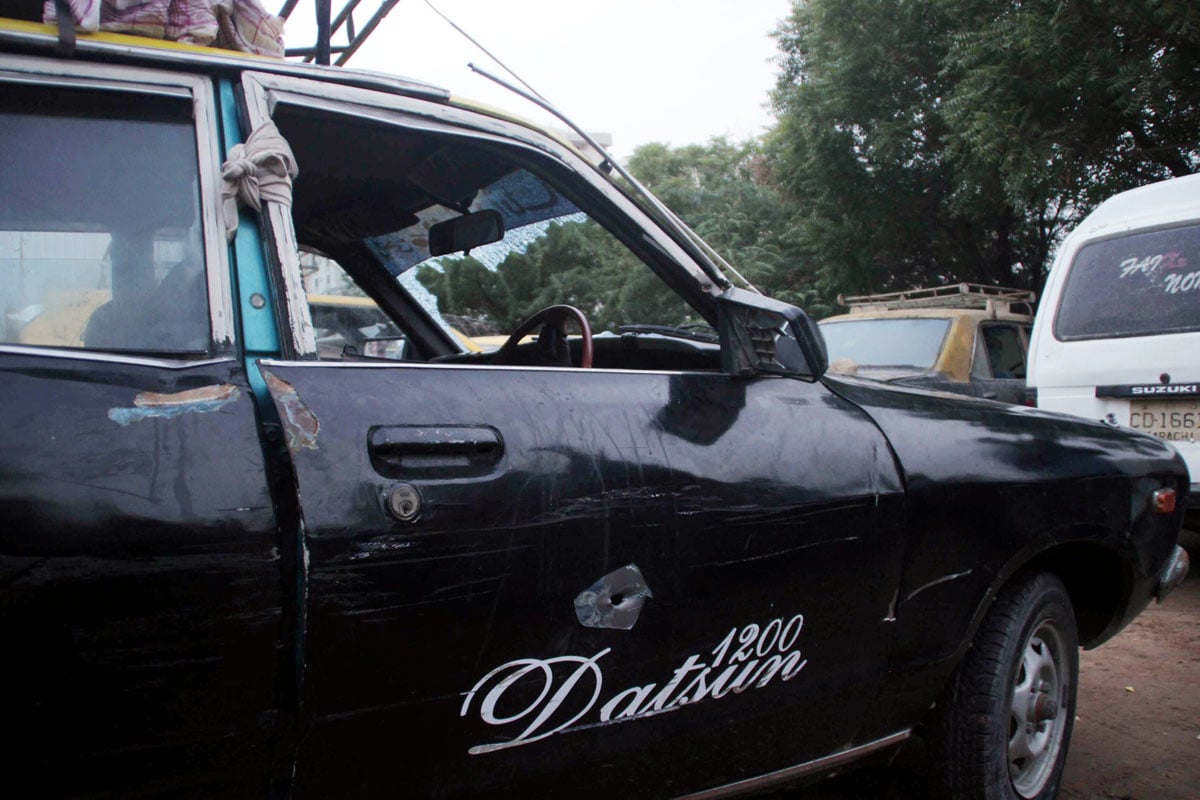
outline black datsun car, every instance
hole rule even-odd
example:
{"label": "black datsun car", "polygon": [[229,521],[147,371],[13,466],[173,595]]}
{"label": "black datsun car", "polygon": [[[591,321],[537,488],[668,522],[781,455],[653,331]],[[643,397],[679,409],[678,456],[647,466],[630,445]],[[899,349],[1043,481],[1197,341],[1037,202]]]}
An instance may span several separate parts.
{"label": "black datsun car", "polygon": [[[9,20],[0,24],[0,662],[5,744],[0,750],[0,792],[9,797],[726,797],[825,774],[919,737],[929,744],[932,792],[947,798],[1053,798],[1074,722],[1078,646],[1097,647],[1183,578],[1187,556],[1175,545],[1190,479],[1172,448],[1152,437],[1030,409],[829,375],[822,334],[801,310],[736,286],[736,272],[603,155],[585,155],[554,134],[408,80],[100,33],[64,48],[50,26]],[[309,297],[367,297],[391,323],[353,330],[337,348],[318,348]],[[497,328],[521,304],[536,309],[496,351],[465,346],[463,320]],[[604,264],[607,282],[567,282]]]}

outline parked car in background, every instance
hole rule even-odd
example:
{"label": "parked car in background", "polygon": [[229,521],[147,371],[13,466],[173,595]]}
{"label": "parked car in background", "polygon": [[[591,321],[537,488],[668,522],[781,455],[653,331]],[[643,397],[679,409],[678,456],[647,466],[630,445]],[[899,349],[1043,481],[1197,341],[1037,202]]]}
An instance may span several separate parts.
{"label": "parked car in background", "polygon": [[[387,315],[374,300],[366,296],[324,295],[307,294],[307,298],[319,358],[332,360],[358,357],[403,360],[407,351],[407,340]],[[478,352],[483,349],[483,344],[464,334],[456,328],[450,327],[451,332],[464,352]]]}
{"label": "parked car in background", "polygon": [[[931,784],[940,798],[1054,798],[1073,726],[1079,647],[1100,645],[1182,580],[1188,559],[1176,543],[1189,479],[1178,454],[1155,437],[1031,409],[829,373],[821,329],[800,309],[735,285],[729,265],[614,162],[592,159],[552,132],[414,80],[116,35],[0,19],[0,578],[0,689],[7,740],[0,752],[0,788],[6,797],[535,798],[723,798],[839,771],[924,736],[933,754]],[[471,349],[447,316],[500,318],[505,285],[543,303],[494,350]],[[588,318],[633,295],[644,323],[593,336]],[[621,294],[554,279],[602,257]],[[975,326],[1009,324],[998,306]]]}
{"label": "parked car in background", "polygon": [[365,354],[367,344],[385,340],[393,347],[388,355],[392,358],[403,358],[405,344],[398,329],[372,299],[365,296],[308,295],[307,296],[319,357],[327,359],[340,358],[344,355]]}
{"label": "parked car in background", "polygon": [[[1049,273],[1031,347],[1028,383],[1038,406],[1148,433],[1171,443],[1187,461],[1195,492],[1200,474],[1200,174],[1159,182],[1118,194],[1096,207],[1062,243]],[[1190,511],[1190,527],[1200,526],[1200,506]]]}
{"label": "parked car in background", "polygon": [[936,389],[1017,404],[1025,401],[1026,358],[1036,296],[1030,291],[964,283],[892,293],[842,297],[838,301],[851,309],[848,313],[823,319],[820,323],[834,370],[896,384]]}

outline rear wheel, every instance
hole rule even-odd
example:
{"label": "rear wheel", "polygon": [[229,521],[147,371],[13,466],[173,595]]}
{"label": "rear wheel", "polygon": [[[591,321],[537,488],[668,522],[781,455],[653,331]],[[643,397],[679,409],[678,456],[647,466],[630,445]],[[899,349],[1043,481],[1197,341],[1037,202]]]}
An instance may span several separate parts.
{"label": "rear wheel", "polygon": [[931,730],[931,778],[935,796],[957,800],[1050,800],[1058,791],[1074,719],[1078,665],[1078,639],[1070,597],[1060,580],[1047,572],[1020,577],[1003,589],[981,625],[973,645],[961,663]]}

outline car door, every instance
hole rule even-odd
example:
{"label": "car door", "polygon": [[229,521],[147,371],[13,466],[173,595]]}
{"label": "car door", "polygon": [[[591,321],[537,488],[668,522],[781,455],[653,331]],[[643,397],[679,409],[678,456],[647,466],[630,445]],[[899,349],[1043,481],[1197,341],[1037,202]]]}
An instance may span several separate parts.
{"label": "car door", "polygon": [[[304,645],[305,729],[297,755],[296,794],[301,797],[404,791],[419,796],[467,797],[487,793],[592,797],[636,787],[639,795],[679,795],[810,761],[882,732],[864,725],[889,651],[891,616],[903,547],[901,486],[886,441],[863,412],[816,383],[778,376],[736,377],[711,369],[592,369],[441,362],[318,362],[303,315],[291,324],[293,358],[263,361],[262,370],[286,430],[303,518],[307,568]],[[393,155],[426,149],[415,132],[436,129],[437,145],[480,138],[490,156],[513,157],[563,193],[609,198],[588,210],[660,260],[651,269],[661,273],[674,263],[680,283],[701,272],[678,246],[618,194],[582,183],[589,165],[551,142],[488,117],[404,97],[258,75],[247,82],[247,116],[256,128],[272,114],[284,136],[292,136],[301,176],[307,160],[329,170],[317,147],[336,138],[344,153],[359,153],[358,137]],[[293,246],[313,232],[288,230],[293,218],[314,219],[321,200],[340,190],[347,204],[378,189],[379,168],[344,187],[357,162],[344,155],[344,169],[297,183],[293,209],[267,204],[284,292],[304,293]],[[343,267],[377,290],[367,247],[345,247]],[[428,176],[384,175],[394,187],[429,181]],[[420,340],[400,305],[393,321]],[[280,309],[308,307],[285,295]]]}
{"label": "car door", "polygon": [[225,244],[215,218],[215,112],[210,82],[190,75],[8,56],[0,66],[0,262],[0,417],[0,634],[5,646],[0,671],[7,736],[0,770],[11,796],[124,796],[136,791],[170,795],[266,793],[273,762],[279,668],[288,662],[282,656],[280,562],[252,392],[236,355]]}
{"label": "car door", "polygon": [[[854,739],[887,654],[889,612],[900,545],[894,480],[886,447],[858,410],[815,385],[784,379],[741,381],[723,375],[433,366],[373,366],[268,362],[263,367],[290,432],[304,517],[309,566],[306,695],[313,719],[300,760],[299,792],[320,794],[337,782],[375,791],[395,779],[388,752],[403,765],[404,783],[422,793],[470,794],[492,787],[556,782],[563,789],[582,774],[597,792],[637,777],[686,790],[719,782],[732,771],[749,774],[812,758]],[[625,603],[640,605],[640,615],[616,619]],[[729,748],[729,738],[761,746]]]}

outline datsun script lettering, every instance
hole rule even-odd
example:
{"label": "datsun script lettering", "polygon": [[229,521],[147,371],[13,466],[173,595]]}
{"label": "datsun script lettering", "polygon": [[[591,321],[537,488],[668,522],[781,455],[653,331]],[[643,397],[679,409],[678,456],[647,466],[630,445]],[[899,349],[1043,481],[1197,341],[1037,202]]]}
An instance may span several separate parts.
{"label": "datsun script lettering", "polygon": [[776,681],[791,681],[808,664],[797,644],[805,619],[801,613],[789,619],[776,618],[761,626],[755,623],[732,628],[708,654],[690,654],[666,681],[623,688],[601,703],[605,676],[600,661],[613,650],[608,647],[589,657],[569,655],[543,659],[529,658],[517,659],[498,666],[480,679],[465,697],[460,710],[460,718],[475,711],[486,724],[510,728],[516,733],[508,741],[471,747],[468,752],[475,755],[524,745],[580,727],[646,717],[707,700],[720,700],[734,693],[763,688]]}

